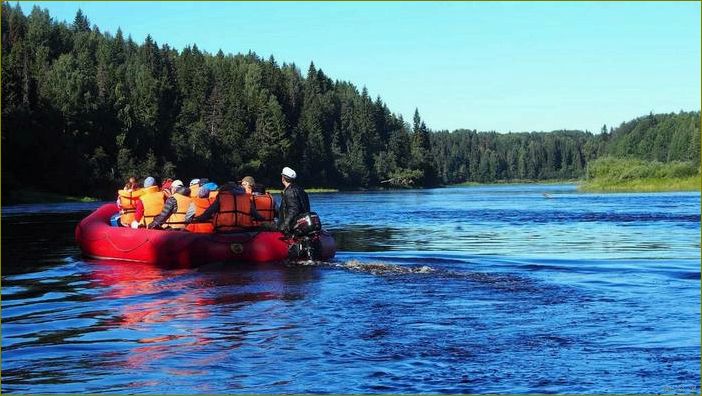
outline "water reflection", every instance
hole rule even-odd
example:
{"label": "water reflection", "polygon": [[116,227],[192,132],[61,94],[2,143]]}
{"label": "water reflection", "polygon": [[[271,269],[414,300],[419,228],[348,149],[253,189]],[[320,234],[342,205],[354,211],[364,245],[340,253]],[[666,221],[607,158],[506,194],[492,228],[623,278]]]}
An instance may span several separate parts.
{"label": "water reflection", "polygon": [[[272,265],[243,265],[233,268],[225,264],[208,266],[199,270],[180,270],[164,269],[143,264],[112,262],[97,262],[89,275],[95,287],[103,289],[103,294],[93,297],[97,300],[106,300],[113,309],[111,313],[112,319],[101,324],[112,333],[117,326],[140,336],[124,338],[136,344],[128,350],[122,364],[125,368],[136,369],[152,367],[181,354],[191,356],[206,352],[211,344],[216,344],[217,349],[224,347],[230,351],[247,342],[248,335],[260,324],[257,316],[245,321],[230,321],[236,311],[256,310],[257,303],[293,301],[304,298],[306,289],[315,281],[315,269],[296,266]],[[207,357],[208,364],[217,364],[215,356],[220,355],[220,361],[230,355],[228,351]],[[281,327],[295,326],[289,323]],[[178,372],[184,374],[187,370]]]}
{"label": "water reflection", "polygon": [[75,243],[73,232],[78,221],[89,212],[63,213],[23,216],[8,216],[4,207],[2,217],[2,273],[6,275],[30,272],[37,269],[53,267],[64,258],[68,256],[77,256],[80,252]]}

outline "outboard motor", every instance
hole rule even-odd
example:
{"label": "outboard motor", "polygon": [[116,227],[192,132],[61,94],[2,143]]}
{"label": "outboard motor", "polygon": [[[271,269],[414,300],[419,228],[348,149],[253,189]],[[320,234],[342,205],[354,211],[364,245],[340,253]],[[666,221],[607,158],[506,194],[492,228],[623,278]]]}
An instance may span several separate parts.
{"label": "outboard motor", "polygon": [[293,243],[290,247],[289,252],[289,258],[298,260],[305,258],[308,260],[317,260],[321,249],[320,240],[320,236],[322,229],[322,225],[321,220],[316,212],[308,212],[299,216],[296,221],[292,231],[293,237],[292,239]]}

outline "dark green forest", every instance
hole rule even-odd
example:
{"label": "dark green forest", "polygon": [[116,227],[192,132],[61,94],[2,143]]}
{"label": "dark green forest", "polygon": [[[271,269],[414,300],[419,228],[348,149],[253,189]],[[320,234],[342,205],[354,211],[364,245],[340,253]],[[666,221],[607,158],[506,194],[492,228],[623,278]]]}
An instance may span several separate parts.
{"label": "dark green forest", "polygon": [[498,180],[528,180],[571,179],[584,177],[588,162],[604,157],[627,158],[660,162],[688,162],[695,168],[700,169],[700,112],[682,112],[663,114],[651,114],[623,123],[617,128],[608,128],[604,124],[599,134],[577,131],[566,131],[499,134],[464,130],[436,132],[429,135],[435,165],[442,183],[459,183],[464,181],[487,182]]}
{"label": "dark green forest", "polygon": [[373,98],[350,82],[332,79],[313,63],[301,70],[298,66],[253,54],[208,54],[194,45],[179,51],[148,37],[138,44],[121,32],[100,32],[79,9],[72,23],[56,22],[46,10],[35,7],[26,16],[20,6],[2,3],[2,179],[3,200],[8,190],[28,188],[74,195],[108,196],[131,175],[180,178],[208,177],[219,182],[235,180],[248,173],[270,186],[278,186],[280,169],[286,165],[296,168],[304,186],[345,188],[424,187],[469,181],[571,179],[583,177],[588,162],[601,156],[631,156],[647,160],[693,162],[699,168],[699,112],[648,115],[596,134],[585,131],[563,131],[501,134],[471,130],[431,131],[417,111],[409,122],[391,111],[380,97]]}

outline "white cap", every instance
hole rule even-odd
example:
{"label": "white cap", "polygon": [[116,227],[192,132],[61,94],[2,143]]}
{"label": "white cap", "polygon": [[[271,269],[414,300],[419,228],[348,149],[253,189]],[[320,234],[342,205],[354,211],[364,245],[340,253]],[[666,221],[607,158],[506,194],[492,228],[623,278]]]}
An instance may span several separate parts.
{"label": "white cap", "polygon": [[191,186],[195,185],[200,183],[200,179],[196,178],[194,179],[192,179],[189,184]]}
{"label": "white cap", "polygon": [[178,187],[183,187],[184,185],[182,181],[178,179],[174,181],[173,181],[171,185],[171,189],[174,189]]}
{"label": "white cap", "polygon": [[281,175],[287,176],[287,177],[291,179],[295,179],[296,177],[296,172],[292,169],[288,167],[284,167],[281,173]]}
{"label": "white cap", "polygon": [[149,176],[144,181],[144,187],[150,187],[154,185],[155,184],[155,180],[153,177]]}

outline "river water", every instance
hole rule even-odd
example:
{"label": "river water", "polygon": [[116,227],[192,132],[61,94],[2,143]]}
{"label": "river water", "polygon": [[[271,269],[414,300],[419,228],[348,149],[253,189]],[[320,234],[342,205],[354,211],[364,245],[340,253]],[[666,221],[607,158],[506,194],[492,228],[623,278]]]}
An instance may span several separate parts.
{"label": "river water", "polygon": [[589,194],[577,192],[574,185],[507,185],[390,192],[312,194],[312,205],[338,240],[339,253],[333,261],[322,263],[217,264],[190,270],[172,270],[146,265],[82,259],[73,239],[74,225],[100,203],[2,207],[2,392],[23,393],[520,393],[700,393],[700,193],[620,194]]}

